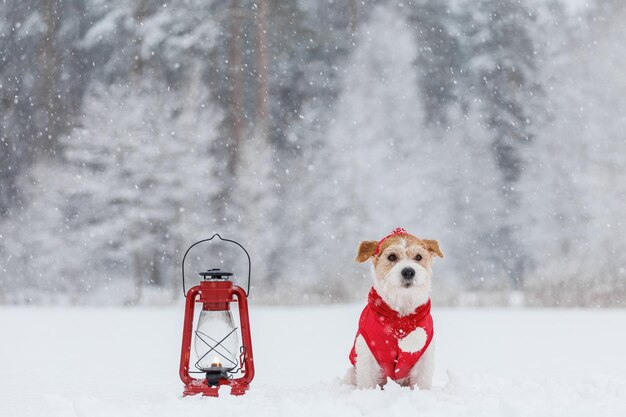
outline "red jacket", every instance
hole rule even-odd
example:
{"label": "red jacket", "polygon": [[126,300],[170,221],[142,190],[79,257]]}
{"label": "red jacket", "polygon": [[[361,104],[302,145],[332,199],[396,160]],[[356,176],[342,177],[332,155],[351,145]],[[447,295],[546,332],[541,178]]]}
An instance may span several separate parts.
{"label": "red jacket", "polygon": [[[384,302],[373,287],[368,296],[368,302],[360,317],[358,330],[354,340],[361,335],[383,371],[384,376],[396,380],[407,377],[411,369],[423,354],[433,339],[433,321],[430,313],[431,305],[430,299],[426,304],[419,307],[412,313],[406,316],[401,316]],[[405,352],[399,346],[399,342],[405,337],[418,328],[419,326],[426,332],[426,341],[420,349],[414,352]],[[357,357],[354,343],[349,357],[354,366]]]}

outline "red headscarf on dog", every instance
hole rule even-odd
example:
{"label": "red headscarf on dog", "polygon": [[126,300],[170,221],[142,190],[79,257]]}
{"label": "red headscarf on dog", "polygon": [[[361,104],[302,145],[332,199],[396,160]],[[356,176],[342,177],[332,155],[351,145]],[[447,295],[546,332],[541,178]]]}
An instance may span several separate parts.
{"label": "red headscarf on dog", "polygon": [[392,233],[381,239],[378,243],[375,251],[373,255],[377,255],[380,251],[380,247],[383,242],[387,239],[393,236],[398,235],[405,235],[409,233],[403,228],[398,227],[392,231]]}
{"label": "red headscarf on dog", "polygon": [[[430,345],[434,333],[432,317],[430,313],[431,305],[430,299],[426,304],[419,307],[412,313],[406,316],[402,316],[386,304],[373,287],[368,296],[368,302],[360,317],[359,326],[352,349],[349,356],[351,363],[355,365],[357,355],[355,347],[357,337],[361,335],[381,368],[385,377],[397,380],[407,377],[410,371]],[[422,348],[415,352],[404,352],[399,346],[399,341],[418,328],[419,326],[425,331],[427,338]]]}

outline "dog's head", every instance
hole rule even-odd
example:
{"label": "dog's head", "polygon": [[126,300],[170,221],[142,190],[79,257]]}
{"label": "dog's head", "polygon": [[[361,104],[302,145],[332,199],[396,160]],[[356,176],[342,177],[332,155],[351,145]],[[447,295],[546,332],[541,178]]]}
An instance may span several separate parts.
{"label": "dog's head", "polygon": [[356,262],[365,262],[371,259],[373,264],[374,288],[389,306],[403,315],[411,313],[419,306],[427,302],[430,296],[433,258],[437,256],[443,258],[443,255],[436,240],[418,238],[398,228],[394,233],[379,241],[363,241],[359,243]]}

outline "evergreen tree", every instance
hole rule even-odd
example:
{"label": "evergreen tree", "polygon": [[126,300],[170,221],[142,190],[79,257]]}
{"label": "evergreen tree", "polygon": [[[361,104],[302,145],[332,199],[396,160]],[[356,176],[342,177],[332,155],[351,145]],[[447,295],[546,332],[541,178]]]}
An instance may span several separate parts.
{"label": "evergreen tree", "polygon": [[526,266],[526,256],[523,245],[518,236],[520,230],[519,195],[516,188],[524,168],[521,149],[533,139],[540,114],[540,99],[542,92],[536,60],[536,51],[532,34],[535,17],[532,10],[517,0],[482,0],[477,4],[469,1],[466,6],[472,9],[466,13],[474,17],[465,33],[467,41],[466,49],[469,55],[465,62],[466,73],[469,77],[469,88],[476,96],[472,105],[478,106],[477,116],[490,135],[491,151],[500,172],[500,193],[504,204],[494,220],[499,226],[497,232],[489,239],[498,256],[493,259],[499,264],[495,273],[508,277],[514,288],[521,288]]}
{"label": "evergreen tree", "polygon": [[533,304],[586,305],[621,305],[625,292],[624,281],[622,240],[615,237],[623,234],[624,198],[626,191],[623,186],[626,169],[622,155],[624,151],[624,105],[618,98],[625,87],[620,81],[626,55],[612,46],[624,36],[623,20],[626,10],[621,4],[608,2],[590,10],[583,26],[578,21],[566,37],[559,26],[568,24],[563,12],[557,9],[553,13],[558,18],[544,37],[558,44],[546,66],[551,87],[550,104],[552,115],[550,122],[538,135],[526,157],[533,162],[530,170],[522,177],[523,207],[530,215],[527,236],[535,264],[527,287]]}
{"label": "evergreen tree", "polygon": [[[11,208],[19,206],[21,200],[20,191],[16,184],[17,178],[40,155],[53,156],[58,149],[58,138],[72,127],[72,118],[80,108],[80,99],[88,74],[76,53],[76,42],[82,29],[81,20],[72,18],[84,11],[80,2],[60,2],[51,0],[6,1],[0,9],[0,164],[3,168],[0,172],[0,217],[8,215]],[[90,14],[85,12],[84,18],[89,18]]]}
{"label": "evergreen tree", "polygon": [[[346,269],[352,262],[357,241],[378,236],[398,226],[398,222],[408,228],[424,227],[428,212],[421,211],[425,193],[412,193],[404,180],[418,165],[423,167],[422,175],[414,179],[414,187],[430,189],[429,176],[433,174],[428,168],[429,147],[427,138],[419,128],[421,120],[420,103],[414,86],[418,83],[412,69],[417,53],[410,29],[405,19],[392,7],[378,6],[371,13],[368,21],[359,28],[356,47],[344,74],[344,88],[337,102],[335,117],[327,134],[328,147],[320,156],[311,180],[328,182],[328,186],[320,190],[323,194],[315,199],[321,203],[319,215],[326,216],[333,222],[325,225],[329,233],[324,236],[325,246],[332,249],[326,257],[325,275],[333,278],[330,283],[338,294],[345,296],[354,283],[343,275],[358,276],[356,268]],[[364,280],[357,283],[368,285],[370,281]]]}
{"label": "evergreen tree", "polygon": [[[138,301],[145,284],[171,289],[176,264],[183,248],[191,237],[203,237],[210,217],[206,202],[217,187],[208,179],[212,160],[206,152],[212,138],[207,135],[220,120],[212,114],[208,94],[185,91],[186,100],[153,81],[131,90],[124,86],[94,87],[86,100],[82,126],[63,141],[62,166],[43,161],[34,171],[29,189],[34,201],[27,207],[14,233],[23,236],[21,240],[28,249],[14,248],[19,253],[38,253],[37,261],[23,262],[25,276],[38,277],[37,270],[45,270],[75,286],[73,293],[99,287],[98,279],[119,285],[121,279],[130,276],[135,280],[132,302]],[[44,285],[48,291],[65,290],[38,279],[23,285]],[[105,140],[93,142],[92,138],[96,134]],[[57,178],[51,179],[49,172],[59,174]],[[58,263],[59,256],[67,260]]]}
{"label": "evergreen tree", "polygon": [[460,97],[459,87],[463,79],[462,67],[464,55],[457,35],[462,29],[458,27],[464,23],[464,17],[452,11],[448,1],[432,0],[410,0],[407,5],[409,19],[414,30],[419,51],[415,64],[415,70],[419,75],[419,82],[420,94],[425,112],[425,121],[432,126],[438,126],[445,129],[453,121],[449,117],[449,112],[459,103]]}

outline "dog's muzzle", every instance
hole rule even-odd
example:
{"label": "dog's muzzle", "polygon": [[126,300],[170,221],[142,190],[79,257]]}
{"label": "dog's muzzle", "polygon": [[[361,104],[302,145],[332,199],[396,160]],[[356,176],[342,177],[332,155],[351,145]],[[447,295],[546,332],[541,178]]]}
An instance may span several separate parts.
{"label": "dog's muzzle", "polygon": [[401,270],[402,281],[402,286],[406,288],[407,288],[413,285],[413,283],[416,273],[414,269],[410,267],[406,267]]}

